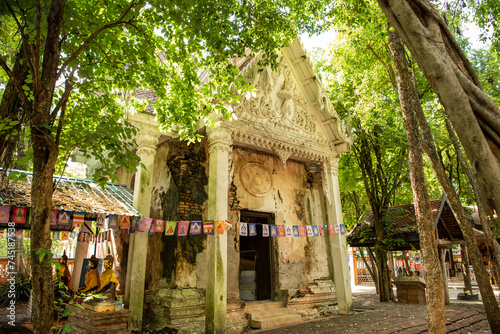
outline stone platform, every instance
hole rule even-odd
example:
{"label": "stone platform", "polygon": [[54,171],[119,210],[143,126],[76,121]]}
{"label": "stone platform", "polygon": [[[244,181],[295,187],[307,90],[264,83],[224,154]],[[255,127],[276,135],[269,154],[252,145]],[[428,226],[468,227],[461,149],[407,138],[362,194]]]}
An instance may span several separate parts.
{"label": "stone platform", "polygon": [[68,321],[76,326],[74,333],[91,334],[91,333],[98,334],[128,334],[129,332],[127,328],[130,315],[130,311],[128,310],[97,312],[86,309],[84,310],[75,306],[71,306],[71,310],[76,314],[69,316]]}

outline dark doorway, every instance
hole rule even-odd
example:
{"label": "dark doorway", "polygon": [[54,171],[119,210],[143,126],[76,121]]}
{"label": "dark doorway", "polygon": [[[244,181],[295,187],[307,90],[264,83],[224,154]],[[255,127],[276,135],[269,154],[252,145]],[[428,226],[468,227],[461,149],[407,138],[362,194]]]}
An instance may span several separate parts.
{"label": "dark doorway", "polygon": [[257,300],[271,299],[273,291],[272,259],[271,238],[262,236],[262,226],[266,224],[272,224],[273,214],[249,211],[241,211],[241,217],[239,221],[247,223],[255,223],[256,227],[257,235],[252,237],[240,236],[240,268],[251,269],[253,264],[255,272],[256,291],[255,294]]}

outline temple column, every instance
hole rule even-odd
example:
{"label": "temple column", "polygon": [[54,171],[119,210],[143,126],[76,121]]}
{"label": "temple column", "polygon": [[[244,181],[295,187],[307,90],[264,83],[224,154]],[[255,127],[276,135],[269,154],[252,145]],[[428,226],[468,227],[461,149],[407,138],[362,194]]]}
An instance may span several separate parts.
{"label": "temple column", "polygon": [[[136,232],[130,237],[125,294],[125,304],[131,312],[129,330],[134,331],[138,331],[142,329],[142,321],[144,296],[148,241],[148,232]],[[143,217],[149,217],[150,213],[153,169],[156,151],[156,146],[160,135],[158,127],[153,124],[144,122],[136,125],[140,129],[136,139],[138,146],[137,154],[140,158],[143,165],[138,167],[135,178],[133,204],[134,208],[140,212]],[[144,114],[140,114],[136,116],[147,118],[151,116]]]}
{"label": "temple column", "polygon": [[[333,278],[336,288],[338,304],[338,314],[347,315],[352,309],[352,295],[348,261],[348,252],[345,235],[337,233],[328,236],[330,256],[333,268]],[[329,158],[323,165],[323,173],[325,192],[327,199],[327,203],[328,225],[338,225],[343,224],[343,217],[341,205],[340,194],[338,179],[338,168],[339,158]]]}
{"label": "temple column", "polygon": [[[208,265],[208,271],[206,295],[206,318],[205,327],[206,333],[226,333],[227,293],[227,232],[222,235],[216,233],[207,237]],[[231,145],[232,141],[229,131],[223,128],[208,128],[207,132],[209,148],[208,217],[214,220],[227,220],[228,208],[229,170],[229,155],[231,152]]]}

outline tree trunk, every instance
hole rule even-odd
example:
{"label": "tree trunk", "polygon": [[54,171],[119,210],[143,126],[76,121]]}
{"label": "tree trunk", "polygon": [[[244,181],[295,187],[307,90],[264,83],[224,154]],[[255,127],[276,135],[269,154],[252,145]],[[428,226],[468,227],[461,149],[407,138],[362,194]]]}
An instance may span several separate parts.
{"label": "tree trunk", "polygon": [[[490,214],[493,208],[500,213],[500,164],[489,145],[493,137],[500,135],[500,130],[497,123],[500,118],[500,112],[495,104],[482,89],[475,71],[452,35],[446,24],[441,18],[429,0],[377,0],[389,22],[395,29],[411,52],[428,81],[438,96],[456,132],[477,175],[478,190],[483,194],[484,204]],[[494,136],[484,135],[491,132]],[[497,149],[500,143],[495,143]]]}
{"label": "tree trunk", "polygon": [[434,144],[430,128],[420,107],[416,111],[423,138],[423,148],[429,158],[431,166],[441,186],[449,201],[458,223],[462,231],[468,250],[469,258],[472,263],[487,315],[490,326],[493,333],[500,333],[500,311],[491,286],[489,280],[488,275],[482,261],[476,242],[473,229],[467,218],[456,192],[447,176]]}
{"label": "tree trunk", "polygon": [[467,176],[477,198],[476,199],[478,207],[478,214],[481,226],[482,226],[485,237],[488,253],[491,254],[493,266],[493,273],[496,279],[497,285],[498,285],[500,262],[500,246],[495,239],[491,229],[490,219],[485,210],[483,205],[483,201],[479,198],[482,194],[478,189],[476,180],[472,169],[463,155],[461,149],[450,122],[446,118],[445,124],[460,164],[466,172]]}
{"label": "tree trunk", "polygon": [[415,113],[415,109],[420,107],[419,97],[408,69],[403,45],[398,36],[392,29],[388,29],[389,43],[394,58],[394,62],[398,79],[398,89],[409,146],[409,168],[418,230],[420,237],[420,246],[423,257],[426,282],[427,308],[427,325],[430,333],[446,333],[446,327],[443,279],[438,253],[429,195],[426,186],[418,122]]}
{"label": "tree trunk", "polygon": [[22,237],[20,238],[16,238],[16,243],[15,247],[16,251],[15,256],[15,265],[16,267],[15,272],[19,275],[26,275],[27,273],[27,261],[23,239]]}
{"label": "tree trunk", "polygon": [[378,271],[379,291],[379,298],[380,302],[387,302],[392,301],[391,296],[392,298],[391,289],[391,283],[388,265],[387,264],[387,251],[380,246],[376,242],[375,249],[375,258],[377,266]]}
{"label": "tree trunk", "polygon": [[379,287],[378,280],[378,276],[376,272],[376,268],[374,266],[373,269],[367,261],[364,255],[364,248],[362,247],[360,247],[360,252],[362,259],[372,278],[376,289],[376,294],[379,294]]}
{"label": "tree trunk", "polygon": [[463,266],[464,284],[464,292],[468,290],[470,294],[473,294],[472,290],[471,277],[470,273],[468,256],[467,251],[467,246],[463,244],[460,245],[461,249],[461,253]]}

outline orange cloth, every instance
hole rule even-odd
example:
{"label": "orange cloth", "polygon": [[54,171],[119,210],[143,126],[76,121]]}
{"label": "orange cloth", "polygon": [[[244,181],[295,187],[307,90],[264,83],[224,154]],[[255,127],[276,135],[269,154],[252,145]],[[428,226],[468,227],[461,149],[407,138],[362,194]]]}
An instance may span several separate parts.
{"label": "orange cloth", "polygon": [[97,290],[101,289],[100,288],[100,278],[99,273],[97,269],[91,269],[90,271],[86,273],[85,278],[85,286],[83,290],[80,290],[80,292],[85,292],[97,287]]}
{"label": "orange cloth", "polygon": [[62,265],[61,263],[61,266],[59,270],[56,273],[53,278],[56,280],[58,280],[58,274],[60,275],[59,279],[64,282],[65,281],[67,281],[67,286],[70,291],[72,288],[72,281],[71,274],[67,265]]}

